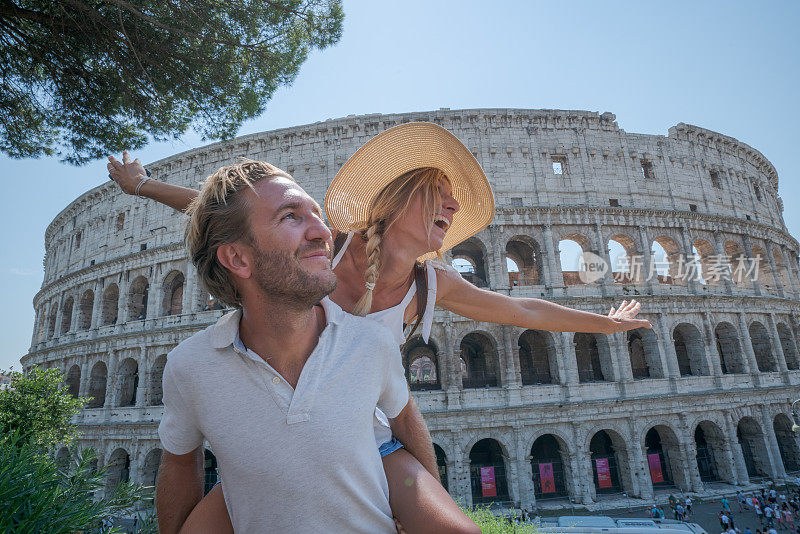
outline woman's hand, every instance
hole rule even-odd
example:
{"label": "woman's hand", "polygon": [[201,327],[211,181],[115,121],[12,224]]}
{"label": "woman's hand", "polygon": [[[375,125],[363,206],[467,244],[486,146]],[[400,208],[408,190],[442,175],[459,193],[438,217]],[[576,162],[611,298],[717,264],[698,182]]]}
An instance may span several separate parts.
{"label": "woman's hand", "polygon": [[107,166],[110,176],[120,187],[126,194],[134,194],[136,188],[139,184],[147,175],[143,166],[138,158],[131,161],[127,151],[123,151],[121,162],[112,156],[108,156],[109,162]]}
{"label": "woman's hand", "polygon": [[631,302],[623,301],[617,310],[613,306],[607,316],[612,319],[615,332],[622,332],[638,328],[653,328],[648,320],[640,319],[635,319],[640,309],[641,304],[633,299]]}

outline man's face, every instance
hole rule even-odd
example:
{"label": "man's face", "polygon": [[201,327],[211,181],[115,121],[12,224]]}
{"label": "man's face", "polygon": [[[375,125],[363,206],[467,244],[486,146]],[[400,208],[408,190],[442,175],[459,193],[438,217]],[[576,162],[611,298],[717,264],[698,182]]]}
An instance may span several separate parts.
{"label": "man's face", "polygon": [[254,191],[247,191],[250,208],[250,233],[252,237],[253,279],[261,290],[272,299],[279,299],[291,305],[303,308],[313,306],[336,288],[336,278],[331,269],[332,240],[330,231],[324,223],[319,205],[297,184],[286,178],[279,177],[260,181],[254,187]]}

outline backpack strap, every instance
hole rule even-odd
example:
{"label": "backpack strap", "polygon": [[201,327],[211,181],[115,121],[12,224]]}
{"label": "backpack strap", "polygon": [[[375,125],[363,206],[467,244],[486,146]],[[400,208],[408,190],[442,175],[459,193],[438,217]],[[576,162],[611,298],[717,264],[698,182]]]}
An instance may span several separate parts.
{"label": "backpack strap", "polygon": [[417,308],[416,320],[412,330],[406,338],[410,339],[421,324],[425,310],[427,306],[427,299],[428,295],[426,270],[424,262],[416,261],[414,267],[414,276],[416,288]]}

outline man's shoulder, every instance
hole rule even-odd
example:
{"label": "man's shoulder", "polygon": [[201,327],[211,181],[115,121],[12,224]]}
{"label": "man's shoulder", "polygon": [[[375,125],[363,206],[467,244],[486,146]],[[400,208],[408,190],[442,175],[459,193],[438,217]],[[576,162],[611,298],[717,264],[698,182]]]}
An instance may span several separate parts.
{"label": "man's shoulder", "polygon": [[211,346],[211,333],[215,325],[211,325],[206,328],[194,334],[181,342],[167,354],[167,365],[176,370],[188,365],[196,366],[201,361],[217,351]]}
{"label": "man's shoulder", "polygon": [[364,317],[354,315],[347,313],[343,313],[340,323],[340,326],[347,339],[351,339],[357,343],[361,342],[367,344],[373,348],[377,346],[383,348],[383,344],[393,347],[397,347],[393,334],[389,328],[378,321]]}

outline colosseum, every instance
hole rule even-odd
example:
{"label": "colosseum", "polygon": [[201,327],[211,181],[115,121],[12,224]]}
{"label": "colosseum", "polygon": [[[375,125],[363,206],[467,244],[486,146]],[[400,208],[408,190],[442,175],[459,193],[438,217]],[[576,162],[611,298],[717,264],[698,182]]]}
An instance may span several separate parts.
{"label": "colosseum", "polygon": [[[246,136],[192,150],[149,164],[155,179],[193,187],[217,168],[241,156],[266,160],[289,171],[319,202],[340,166],[363,142],[391,126],[412,121],[432,121],[452,131],[477,156],[493,186],[497,203],[493,224],[446,255],[466,278],[478,286],[517,297],[535,297],[602,314],[625,299],[637,298],[653,329],[606,335],[543,332],[476,322],[439,310],[429,344],[412,337],[402,349],[409,383],[431,429],[443,481],[453,496],[468,504],[495,503],[528,507],[604,504],[622,496],[648,501],[673,492],[709,493],[781,479],[800,469],[800,443],[793,432],[790,403],[800,395],[798,337],[800,318],[800,248],[785,226],[775,167],[757,150],[731,137],[680,122],[664,136],[621,131],[612,112],[498,109],[442,110],[432,112],[355,116]],[[62,368],[71,394],[93,398],[76,419],[83,434],[79,445],[95,447],[109,471],[108,490],[121,479],[153,485],[161,452],[156,429],[162,413],[161,378],[168,352],[182,340],[210,324],[224,313],[199,283],[182,244],[184,216],[152,201],[124,195],[109,181],[72,201],[45,230],[44,284],[33,300],[36,316],[31,348],[22,365]],[[587,276],[587,264],[567,265],[560,260],[569,246],[601,257],[611,268]],[[207,486],[216,480],[216,458],[206,450]]]}

